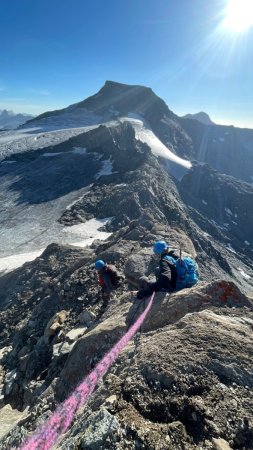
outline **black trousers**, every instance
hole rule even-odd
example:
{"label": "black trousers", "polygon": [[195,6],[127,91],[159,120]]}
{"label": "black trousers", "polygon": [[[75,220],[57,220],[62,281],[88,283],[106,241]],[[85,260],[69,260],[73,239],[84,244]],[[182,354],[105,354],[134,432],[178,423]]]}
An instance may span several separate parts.
{"label": "black trousers", "polygon": [[141,289],[138,293],[137,295],[139,298],[151,295],[153,292],[157,292],[162,290],[163,289],[164,289],[169,292],[172,292],[173,290],[172,286],[171,285],[170,280],[166,277],[161,276],[156,282],[150,282],[148,286],[144,289]]}

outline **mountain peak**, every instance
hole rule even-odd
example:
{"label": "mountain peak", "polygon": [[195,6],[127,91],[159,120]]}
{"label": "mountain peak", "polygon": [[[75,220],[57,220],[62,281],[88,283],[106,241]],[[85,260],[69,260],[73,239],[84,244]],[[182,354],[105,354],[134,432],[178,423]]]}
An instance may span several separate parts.
{"label": "mountain peak", "polygon": [[130,85],[110,80],[107,80],[98,92],[82,101],[72,105],[62,110],[47,112],[37,117],[36,121],[43,119],[47,119],[52,116],[61,115],[65,113],[74,115],[77,114],[86,118],[88,113],[92,117],[96,117],[96,120],[104,121],[121,117],[127,116],[131,113],[139,115],[150,124],[154,118],[162,120],[165,116],[173,119],[175,115],[171,112],[165,102],[153,92],[151,88],[139,85]]}
{"label": "mountain peak", "polygon": [[[119,82],[111,80],[107,80],[102,88],[102,89],[106,88],[119,89],[128,89],[126,90],[137,89],[144,90],[146,91],[153,92],[151,88],[141,85],[133,85]],[[153,94],[155,95],[154,92]]]}
{"label": "mountain peak", "polygon": [[202,111],[199,112],[194,114],[187,114],[182,118],[192,119],[196,120],[206,125],[215,125],[215,123],[213,122],[208,114]]}

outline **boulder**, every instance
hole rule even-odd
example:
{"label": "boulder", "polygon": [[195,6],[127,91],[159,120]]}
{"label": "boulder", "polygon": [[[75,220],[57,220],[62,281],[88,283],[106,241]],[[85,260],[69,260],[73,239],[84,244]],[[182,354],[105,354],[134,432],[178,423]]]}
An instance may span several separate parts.
{"label": "boulder", "polygon": [[82,313],[78,316],[79,322],[89,328],[93,323],[96,318],[96,315],[91,311],[86,310],[88,309],[84,309]]}
{"label": "boulder", "polygon": [[80,449],[99,450],[104,447],[103,446],[106,440],[113,438],[114,434],[120,430],[120,425],[117,419],[104,408],[100,408],[102,409],[97,413],[93,413],[90,417],[85,424],[85,427],[80,444]]}
{"label": "boulder", "polygon": [[45,329],[44,332],[44,336],[49,337],[53,336],[56,334],[62,329],[63,325],[67,318],[68,314],[68,312],[64,310],[60,311],[55,314],[54,315],[47,324]]}
{"label": "boulder", "polygon": [[[156,293],[151,311],[144,323],[143,328],[144,331],[150,331],[177,322],[187,314],[200,311],[211,306],[228,307],[253,307],[252,303],[237,287],[234,283],[222,280],[218,280],[211,283],[200,283],[192,288],[186,289],[170,294],[160,292]],[[127,319],[128,324],[133,316],[137,317],[142,310],[144,304],[147,304],[147,299],[140,302],[137,298],[129,312]]]}
{"label": "boulder", "polygon": [[57,385],[57,394],[61,399],[66,397],[67,393],[71,391],[90,371],[106,352],[110,348],[116,343],[119,338],[123,335],[125,327],[125,322],[123,317],[115,314],[115,316],[105,320],[78,340],[73,349],[69,355],[65,365],[60,375],[60,379]]}
{"label": "boulder", "polygon": [[53,357],[60,357],[60,356],[68,354],[73,348],[75,344],[75,342],[70,343],[68,342],[61,342],[54,345],[53,346]]}
{"label": "boulder", "polygon": [[0,410],[0,440],[1,440],[6,436],[7,436],[10,431],[20,423],[23,422],[28,415],[28,412],[26,411],[21,412],[12,408],[9,404],[7,404],[1,409]]}
{"label": "boulder", "polygon": [[213,438],[212,441],[215,447],[215,450],[232,450],[232,449],[229,444],[228,442],[223,439],[220,438],[220,439]]}
{"label": "boulder", "polygon": [[77,340],[86,332],[87,328],[88,327],[75,327],[66,334],[66,340],[70,343],[75,342]]}

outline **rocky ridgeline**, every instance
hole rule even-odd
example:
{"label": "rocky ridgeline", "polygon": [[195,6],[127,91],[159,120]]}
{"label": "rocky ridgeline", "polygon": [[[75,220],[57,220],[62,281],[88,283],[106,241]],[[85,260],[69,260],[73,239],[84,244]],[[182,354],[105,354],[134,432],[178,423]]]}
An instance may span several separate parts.
{"label": "rocky ridgeline", "polygon": [[[206,449],[251,448],[253,428],[251,408],[252,400],[253,374],[251,370],[253,314],[252,303],[232,281],[201,282],[197,287],[172,294],[158,293],[151,311],[139,335],[126,349],[104,379],[67,434],[57,448],[118,449],[148,448],[152,449],[201,448]],[[139,275],[152,275],[155,264],[152,258],[152,243],[155,238],[165,238],[169,235],[172,246],[184,243],[184,251],[195,254],[193,242],[183,231],[159,224],[144,215],[139,221],[131,221],[104,243],[95,242],[92,249],[79,249],[51,244],[40,257],[0,280],[10,289],[1,290],[3,303],[1,336],[4,347],[1,354],[1,401],[3,406],[0,415],[1,449],[16,447],[25,435],[46,419],[58,402],[62,401],[119,338],[143,309],[143,301],[137,300],[131,290],[136,288]],[[98,256],[115,263],[124,276],[121,286],[113,295],[106,310],[98,291],[93,268],[94,259]],[[10,427],[1,427],[8,414]]]}
{"label": "rocky ridgeline", "polygon": [[[238,267],[244,268],[246,253],[236,254],[226,250],[233,236],[211,221],[199,207],[202,191],[194,191],[195,182],[203,169],[202,182],[209,181],[209,169],[196,168],[180,183],[172,178],[151,152],[148,146],[136,140],[131,126],[123,124],[116,127],[102,127],[70,139],[53,150],[68,151],[75,146],[83,148],[100,161],[111,160],[114,173],[96,179],[88,192],[62,215],[59,222],[70,226],[94,217],[99,218],[111,217],[105,228],[113,233],[105,242],[95,241],[89,249],[51,244],[39,258],[0,278],[1,321],[0,336],[2,346],[0,366],[0,449],[17,448],[24,438],[48,417],[58,403],[63,400],[123,334],[144,309],[145,301],[136,299],[135,293],[140,275],[151,276],[157,264],[152,256],[152,245],[155,240],[164,239],[172,246],[196,257],[200,267],[201,281],[196,287],[172,294],[156,293],[153,307],[139,334],[126,348],[100,384],[85,408],[77,416],[71,428],[56,447],[64,450],[93,449],[147,449],[162,450],[192,449],[205,450],[252,449],[253,435],[252,409],[253,391],[252,355],[253,304],[246,292],[250,292],[252,280],[244,281],[238,277]],[[94,265],[96,257],[115,264],[122,274],[122,281],[105,309],[97,284]],[[231,180],[231,198],[236,186]],[[74,189],[75,180],[71,179],[69,188]],[[225,180],[217,176],[217,185]],[[172,114],[168,120],[176,120]]]}

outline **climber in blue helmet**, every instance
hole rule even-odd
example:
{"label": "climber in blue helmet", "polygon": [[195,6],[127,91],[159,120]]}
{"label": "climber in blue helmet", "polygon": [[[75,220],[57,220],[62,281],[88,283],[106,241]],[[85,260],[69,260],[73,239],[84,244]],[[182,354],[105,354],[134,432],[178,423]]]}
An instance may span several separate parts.
{"label": "climber in blue helmet", "polygon": [[107,264],[102,260],[96,260],[95,265],[95,270],[97,271],[98,279],[99,284],[101,287],[103,302],[104,309],[107,305],[110,298],[111,291],[119,286],[119,276],[115,266]]}
{"label": "climber in blue helmet", "polygon": [[155,290],[155,292],[159,291],[163,289],[169,292],[173,292],[176,288],[177,274],[175,262],[180,257],[174,253],[174,250],[169,250],[169,246],[164,240],[160,240],[155,242],[154,241],[153,250],[154,255],[159,256],[159,266],[156,272],[156,281],[152,282],[146,277],[141,277],[139,281],[140,283],[140,289],[137,293],[137,298],[141,299],[142,298],[151,295]]}

